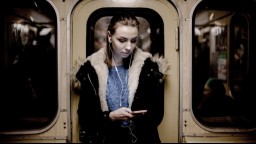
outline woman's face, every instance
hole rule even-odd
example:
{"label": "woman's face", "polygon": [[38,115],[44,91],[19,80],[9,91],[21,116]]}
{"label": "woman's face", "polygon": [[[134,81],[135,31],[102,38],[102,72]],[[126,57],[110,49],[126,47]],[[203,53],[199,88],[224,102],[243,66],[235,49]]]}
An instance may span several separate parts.
{"label": "woman's face", "polygon": [[138,37],[138,29],[137,27],[127,26],[119,24],[117,24],[117,27],[114,34],[110,35],[112,34],[108,33],[108,38],[111,45],[112,43],[113,53],[114,59],[118,59],[127,58],[133,51],[136,46],[137,41]]}
{"label": "woman's face", "polygon": [[210,87],[207,85],[205,85],[204,88],[203,94],[205,97],[209,97],[210,96],[212,91]]}

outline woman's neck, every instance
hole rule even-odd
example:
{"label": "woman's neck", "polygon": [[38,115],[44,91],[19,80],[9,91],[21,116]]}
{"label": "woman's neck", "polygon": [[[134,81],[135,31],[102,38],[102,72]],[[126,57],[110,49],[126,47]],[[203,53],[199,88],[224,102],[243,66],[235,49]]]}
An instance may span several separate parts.
{"label": "woman's neck", "polygon": [[112,65],[114,66],[118,66],[123,65],[123,61],[122,57],[118,58],[114,56],[113,55]]}

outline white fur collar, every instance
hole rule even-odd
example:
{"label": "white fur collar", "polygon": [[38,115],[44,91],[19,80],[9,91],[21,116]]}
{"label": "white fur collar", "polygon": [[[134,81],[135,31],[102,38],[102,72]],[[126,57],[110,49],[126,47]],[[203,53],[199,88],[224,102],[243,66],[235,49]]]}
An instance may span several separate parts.
{"label": "white fur collar", "polygon": [[[91,63],[92,65],[95,69],[98,76],[99,84],[99,94],[101,105],[102,110],[104,111],[108,111],[108,108],[106,98],[106,92],[108,73],[108,68],[104,61],[105,61],[106,57],[106,48],[102,48],[97,52],[88,57],[88,59]],[[137,48],[136,48],[133,61],[131,66],[129,70],[128,76],[129,76],[128,80],[129,94],[129,108],[131,108],[131,105],[136,91],[138,86],[140,72],[141,72],[142,67],[144,64],[145,59],[153,57],[152,56],[150,53],[142,51],[141,49]]]}

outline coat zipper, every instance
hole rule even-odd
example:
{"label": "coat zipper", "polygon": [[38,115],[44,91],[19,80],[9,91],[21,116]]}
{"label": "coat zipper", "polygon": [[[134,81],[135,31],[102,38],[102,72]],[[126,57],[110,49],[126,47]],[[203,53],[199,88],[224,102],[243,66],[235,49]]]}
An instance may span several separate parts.
{"label": "coat zipper", "polygon": [[96,96],[97,94],[97,92],[90,78],[89,74],[87,74],[89,80],[94,90],[95,94]]}

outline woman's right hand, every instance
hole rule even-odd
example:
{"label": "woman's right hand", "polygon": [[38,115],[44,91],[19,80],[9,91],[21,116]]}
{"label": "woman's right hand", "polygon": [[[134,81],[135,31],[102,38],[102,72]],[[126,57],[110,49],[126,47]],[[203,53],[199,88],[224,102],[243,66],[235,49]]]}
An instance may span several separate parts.
{"label": "woman's right hand", "polygon": [[112,121],[121,120],[128,120],[134,117],[132,114],[132,113],[131,109],[126,107],[121,107],[123,108],[120,108],[114,111],[110,112],[109,117]]}

